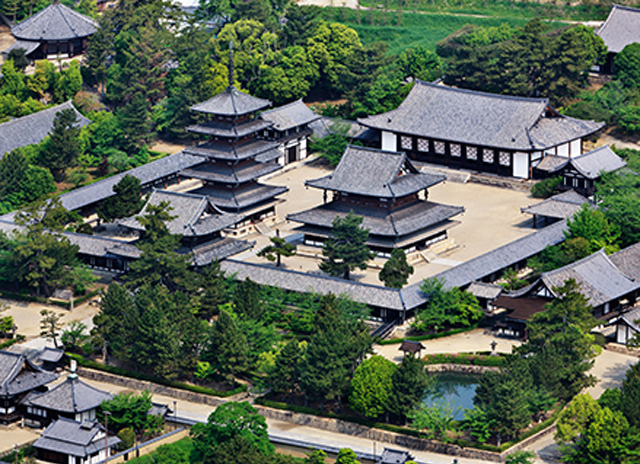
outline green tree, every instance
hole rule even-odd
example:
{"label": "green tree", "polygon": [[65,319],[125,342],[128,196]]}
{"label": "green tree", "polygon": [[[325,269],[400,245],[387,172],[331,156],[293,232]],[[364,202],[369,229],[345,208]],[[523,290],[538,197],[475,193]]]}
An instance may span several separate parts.
{"label": "green tree", "polygon": [[587,431],[588,428],[598,415],[602,408],[589,394],[582,394],[576,396],[561,414],[557,424],[557,430],[555,436],[556,441],[560,443],[574,442]]}
{"label": "green tree", "polygon": [[248,402],[229,402],[219,406],[209,416],[206,424],[195,424],[190,431],[194,441],[194,457],[196,461],[206,463],[215,462],[215,456],[221,446],[239,438],[248,441],[251,447],[263,455],[270,455],[274,454],[274,448],[269,440],[266,421]]}
{"label": "green tree", "polygon": [[296,255],[296,248],[294,244],[287,243],[285,239],[278,236],[270,237],[270,244],[258,251],[257,256],[266,257],[270,261],[275,261],[278,268],[281,264],[281,257],[288,257]]}
{"label": "green tree", "polygon": [[139,90],[123,108],[116,113],[126,150],[133,151],[141,148],[145,144],[150,141],[153,134],[153,130],[149,103],[144,93]]}
{"label": "green tree", "polygon": [[98,336],[103,342],[103,354],[107,355],[107,344],[110,351],[118,357],[126,358],[135,336],[134,331],[137,324],[137,314],[133,297],[124,287],[116,283],[112,282],[101,294],[100,305],[100,312],[94,316],[93,320],[94,324],[94,328],[92,334]]}
{"label": "green tree", "polygon": [[18,70],[23,71],[28,66],[29,62],[26,56],[26,50],[22,48],[17,48],[11,50],[8,54],[7,59],[12,60],[15,66]]}
{"label": "green tree", "polygon": [[627,370],[622,386],[620,398],[620,408],[631,425],[637,427],[640,423],[640,363],[636,363]]}
{"label": "green tree", "polygon": [[310,142],[310,148],[311,152],[317,152],[328,161],[331,166],[336,166],[339,162],[348,145],[348,141],[349,124],[342,122],[333,122],[328,129],[328,133],[321,138],[312,135]]}
{"label": "green tree", "polygon": [[392,387],[392,377],[396,367],[393,363],[378,355],[369,358],[359,365],[356,370],[351,381],[351,391],[349,399],[350,404],[353,409],[369,417],[377,417],[385,412],[385,407],[388,402]]}
{"label": "green tree", "polygon": [[338,464],[360,464],[354,451],[349,448],[341,448],[338,453],[335,463]]}
{"label": "green tree", "polygon": [[61,321],[62,317],[63,316],[51,310],[44,309],[40,312],[41,316],[40,325],[40,335],[45,338],[53,341],[55,348],[58,348],[58,337],[63,325]]}
{"label": "green tree", "polygon": [[333,220],[333,236],[326,240],[323,247],[323,253],[324,259],[319,265],[320,270],[332,276],[341,277],[348,280],[350,273],[357,268],[363,270],[367,268],[367,262],[376,256],[369,248],[366,243],[369,237],[369,230],[361,228],[363,218],[356,215],[352,212],[342,218],[338,216]]}
{"label": "green tree", "polygon": [[83,81],[80,69],[80,66],[77,60],[72,60],[67,70],[64,71],[61,75],[61,81],[62,93],[60,96],[62,97],[62,101],[71,99],[82,89]]}
{"label": "green tree", "polygon": [[516,437],[520,431],[526,427],[531,421],[531,414],[528,408],[526,393],[516,379],[507,374],[488,373],[483,376],[483,380],[488,379],[492,379],[488,387],[490,397],[490,401],[482,401],[476,402],[478,393],[474,399],[474,404],[486,411],[487,417],[492,423],[492,432],[497,438],[498,447],[502,442],[502,440]]}
{"label": "green tree", "polygon": [[218,314],[219,306],[225,301],[227,288],[224,273],[220,268],[220,262],[214,261],[203,269],[203,282],[204,290],[200,297],[199,315],[208,320]]}
{"label": "green tree", "polygon": [[105,222],[110,222],[116,219],[129,217],[139,213],[144,205],[141,195],[141,186],[140,181],[137,177],[127,174],[112,188],[115,195],[106,198],[100,205],[97,212],[98,216]]}
{"label": "green tree", "polygon": [[56,189],[53,177],[48,169],[36,165],[30,164],[31,160],[27,153],[26,149],[19,148],[7,154],[0,161],[0,198],[3,198],[6,203],[6,211],[21,207],[27,204],[46,197]]}
{"label": "green tree", "polygon": [[62,332],[61,341],[66,350],[78,352],[80,351],[83,343],[88,340],[89,336],[85,333],[87,326],[80,321],[71,321],[71,324]]}
{"label": "green tree", "polygon": [[385,263],[379,274],[379,279],[384,282],[385,286],[395,288],[401,288],[407,283],[409,276],[413,274],[414,268],[408,264],[405,252],[399,248],[394,248],[390,258]]}
{"label": "green tree", "polygon": [[533,464],[536,456],[534,452],[528,451],[517,451],[510,454],[506,457],[505,464]]}
{"label": "green tree", "polygon": [[[149,391],[144,391],[139,394],[131,392],[123,392],[116,395],[111,399],[103,402],[100,408],[102,413],[106,412],[110,413],[108,420],[109,429],[116,432],[116,433],[124,429],[131,429],[138,433],[142,433],[148,428],[150,421],[148,413],[152,406],[152,397]],[[104,422],[104,414],[102,414],[101,422]]]}
{"label": "green tree", "polygon": [[608,253],[613,253],[619,249],[616,243],[620,235],[619,229],[608,221],[605,215],[602,211],[591,208],[588,204],[584,204],[579,211],[574,214],[567,222],[568,229],[565,233],[566,239],[578,238],[582,238],[588,241],[590,245],[590,252],[594,252],[604,247]]}
{"label": "green tree", "polygon": [[262,303],[261,289],[259,285],[248,278],[239,283],[236,287],[233,300],[237,314],[245,316],[250,319],[255,320],[260,320],[266,310],[263,301]]}
{"label": "green tree", "polygon": [[445,439],[448,432],[455,429],[454,418],[460,408],[455,408],[451,405],[443,401],[437,404],[428,407],[425,403],[420,404],[417,408],[410,412],[408,416],[411,421],[411,427],[420,431],[426,431],[428,438]]}
{"label": "green tree", "polygon": [[300,380],[301,373],[302,353],[298,340],[293,340],[288,342],[275,358],[275,365],[273,370],[268,377],[268,383],[275,393],[284,394],[291,393],[296,387]]}
{"label": "green tree", "polygon": [[625,87],[636,89],[640,88],[640,43],[632,43],[624,47],[624,48],[621,52],[616,54],[614,60],[614,70],[615,78],[621,81]]}
{"label": "green tree", "polygon": [[238,327],[230,314],[222,310],[211,328],[206,346],[202,356],[203,360],[210,363],[215,372],[224,377],[228,381],[235,382],[233,377],[244,370],[246,366],[247,350],[247,340]]}
{"label": "green tree", "polygon": [[413,356],[405,356],[401,363],[392,375],[392,387],[386,407],[387,411],[397,417],[401,422],[405,422],[408,415],[417,405],[421,403],[427,390],[433,381],[426,372],[424,362],[420,359]]}
{"label": "green tree", "polygon": [[65,176],[65,170],[74,164],[81,152],[80,131],[76,112],[72,109],[66,109],[57,113],[53,124],[53,128],[46,144],[41,154],[41,164],[50,169],[56,181],[62,181]]}

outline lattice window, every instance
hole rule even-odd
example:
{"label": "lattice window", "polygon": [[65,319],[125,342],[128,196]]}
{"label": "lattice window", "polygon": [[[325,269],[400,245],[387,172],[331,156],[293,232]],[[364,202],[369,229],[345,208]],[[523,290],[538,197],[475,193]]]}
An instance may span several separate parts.
{"label": "lattice window", "polygon": [[510,153],[508,152],[502,152],[502,150],[499,154],[499,164],[503,166],[510,166],[511,162],[510,157]]}
{"label": "lattice window", "polygon": [[460,157],[462,153],[462,149],[460,144],[452,143],[450,143],[450,153],[452,157]]}
{"label": "lattice window", "polygon": [[477,160],[477,149],[476,147],[468,146],[466,148],[466,155],[467,159],[472,160]]}
{"label": "lattice window", "polygon": [[429,152],[429,140],[427,139],[422,138],[418,138],[417,143],[417,147],[418,151],[423,152]]}
{"label": "lattice window", "polygon": [[409,136],[401,136],[401,147],[402,149],[411,150],[412,148],[412,138]]}
{"label": "lattice window", "polygon": [[445,143],[440,141],[435,141],[434,144],[434,149],[436,154],[444,155],[445,153]]}
{"label": "lattice window", "polygon": [[491,149],[483,149],[482,154],[482,158],[483,162],[488,163],[494,163],[495,157],[495,151]]}

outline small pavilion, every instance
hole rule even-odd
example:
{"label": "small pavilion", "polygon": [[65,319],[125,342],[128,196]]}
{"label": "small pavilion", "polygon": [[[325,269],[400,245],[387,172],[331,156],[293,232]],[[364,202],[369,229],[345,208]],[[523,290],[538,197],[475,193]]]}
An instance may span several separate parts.
{"label": "small pavilion", "polygon": [[95,33],[98,27],[97,23],[90,18],[66,6],[55,0],[51,5],[23,21],[13,26],[11,32],[17,41],[3,53],[9,53],[12,49],[25,49],[25,54],[29,59],[34,60],[52,57],[72,57],[86,52],[89,37]]}
{"label": "small pavilion", "polygon": [[421,342],[408,340],[404,339],[398,350],[403,352],[405,356],[409,354],[415,357],[416,352],[419,358],[422,350],[426,348]]}

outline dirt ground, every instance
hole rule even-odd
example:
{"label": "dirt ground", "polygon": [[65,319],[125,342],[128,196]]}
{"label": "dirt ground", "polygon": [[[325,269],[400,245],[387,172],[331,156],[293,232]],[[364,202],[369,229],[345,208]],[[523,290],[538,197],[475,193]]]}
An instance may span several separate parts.
{"label": "dirt ground", "polygon": [[[530,217],[521,213],[520,208],[539,202],[525,193],[472,183],[465,184],[448,181],[429,189],[429,200],[441,203],[464,206],[466,211],[456,219],[462,223],[450,230],[450,237],[458,247],[439,256],[437,260],[428,263],[423,261],[414,265],[415,271],[409,283],[417,282],[440,272],[452,266],[470,259],[532,232]],[[286,215],[314,207],[322,203],[322,191],[304,186],[305,180],[321,177],[330,173],[332,169],[316,161],[313,161],[272,177],[264,182],[273,185],[286,185],[291,190],[280,197],[285,201],[276,207],[281,222],[276,226],[284,237],[294,234],[299,224],[285,220]],[[307,272],[317,271],[318,260],[310,257],[296,256],[284,259],[284,266],[289,268]],[[253,234],[246,239],[256,241],[255,249],[235,258],[253,262],[265,263],[265,259],[255,256],[255,252],[267,244],[269,238],[259,234]],[[354,273],[354,278],[367,283],[380,284],[377,269]]]}
{"label": "dirt ground", "polygon": [[0,452],[8,451],[13,449],[15,445],[20,446],[33,441],[41,436],[38,430],[27,428],[20,428],[16,425],[12,425],[9,427],[4,427],[0,428]]}
{"label": "dirt ground", "polygon": [[0,51],[6,50],[8,48],[17,41],[12,35],[9,27],[3,23],[0,23]]}
{"label": "dirt ground", "polygon": [[185,148],[185,145],[176,144],[160,140],[150,147],[151,150],[163,153],[173,154],[177,153],[181,151]]}

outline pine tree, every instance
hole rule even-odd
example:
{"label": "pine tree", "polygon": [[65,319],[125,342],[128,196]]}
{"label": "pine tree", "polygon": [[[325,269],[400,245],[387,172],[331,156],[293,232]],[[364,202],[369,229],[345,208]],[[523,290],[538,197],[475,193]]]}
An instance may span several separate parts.
{"label": "pine tree", "polygon": [[71,109],[67,109],[57,112],[49,139],[46,143],[45,147],[41,153],[41,161],[44,166],[50,169],[55,179],[59,182],[63,180],[65,176],[65,170],[74,165],[81,152],[80,129],[78,126],[78,119],[75,110]]}
{"label": "pine tree", "polygon": [[332,276],[341,277],[348,279],[351,271],[357,268],[364,270],[367,266],[367,262],[375,257],[375,253],[371,252],[366,243],[369,237],[369,231],[360,227],[364,218],[357,216],[351,211],[345,218],[336,217],[333,222],[333,237],[326,240],[323,249],[323,254],[325,258],[319,265],[320,270]]}
{"label": "pine tree", "polygon": [[281,264],[281,256],[290,257],[296,255],[296,248],[294,244],[287,243],[285,239],[278,236],[270,237],[270,244],[258,251],[257,256],[261,257],[265,257],[270,261],[275,261],[278,268]]}
{"label": "pine tree", "polygon": [[127,150],[131,152],[137,151],[153,136],[152,122],[150,116],[150,105],[144,93],[141,91],[136,93],[132,98],[117,114]]}
{"label": "pine tree", "polygon": [[133,339],[132,332],[135,328],[134,319],[136,319],[137,315],[132,296],[124,287],[115,283],[111,283],[107,288],[106,292],[102,292],[100,303],[101,312],[94,316],[93,321],[95,326],[92,333],[99,336],[103,341],[104,346],[103,349],[107,348],[118,357],[122,357],[126,358],[130,343]]}
{"label": "pine tree", "polygon": [[213,325],[210,331],[208,342],[202,357],[204,361],[209,362],[215,370],[229,381],[235,382],[234,376],[243,371],[246,367],[247,347],[247,342],[245,337],[238,329],[233,319],[230,314],[223,310],[219,314],[218,318]]}
{"label": "pine tree", "polygon": [[286,344],[275,359],[275,367],[273,371],[269,376],[268,382],[274,392],[281,394],[291,393],[295,389],[300,377],[300,372],[301,352],[298,341],[294,339]]}
{"label": "pine tree", "polygon": [[200,304],[199,315],[207,320],[218,314],[220,305],[224,303],[226,294],[226,284],[224,276],[224,272],[221,271],[219,261],[214,261],[204,268],[203,276],[204,290],[200,298]]}
{"label": "pine tree", "polygon": [[113,187],[114,195],[105,199],[99,207],[97,213],[100,219],[107,222],[110,222],[116,219],[130,217],[140,212],[144,204],[141,197],[141,187],[140,180],[134,176],[127,174]]}
{"label": "pine tree", "polygon": [[261,289],[259,285],[248,278],[244,281],[241,281],[237,286],[235,291],[233,300],[235,305],[236,311],[239,315],[245,316],[253,320],[259,321],[263,316],[265,309],[261,296]]}
{"label": "pine tree", "polygon": [[406,417],[423,399],[427,389],[432,382],[426,373],[424,364],[422,360],[413,356],[409,355],[404,357],[401,363],[392,375],[392,386],[387,405],[387,411],[404,421]]}
{"label": "pine tree", "polygon": [[390,259],[387,260],[379,274],[380,280],[384,282],[385,286],[395,288],[402,288],[407,282],[410,275],[414,273],[414,268],[408,264],[405,252],[401,248],[396,248],[392,251]]}

